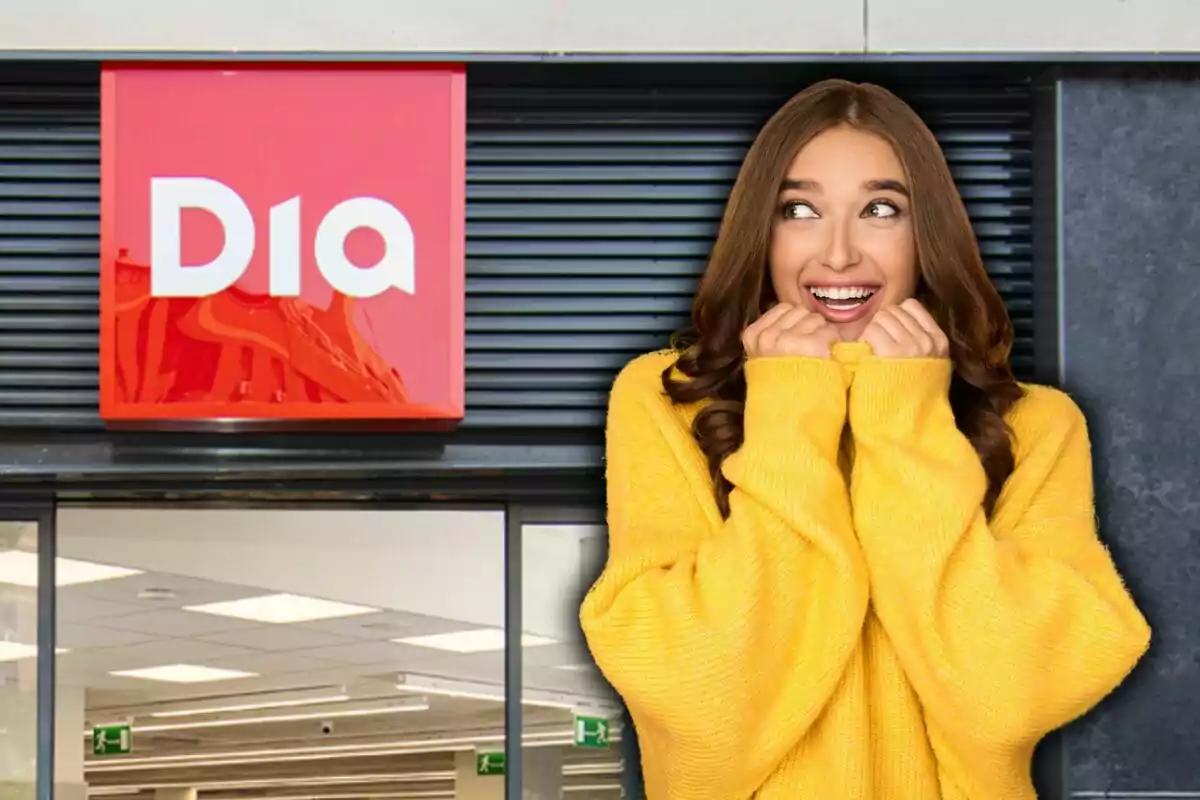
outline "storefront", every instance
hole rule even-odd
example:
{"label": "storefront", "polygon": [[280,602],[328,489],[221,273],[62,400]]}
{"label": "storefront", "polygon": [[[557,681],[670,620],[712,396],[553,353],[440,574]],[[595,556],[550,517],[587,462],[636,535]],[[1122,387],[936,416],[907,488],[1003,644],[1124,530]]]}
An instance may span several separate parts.
{"label": "storefront", "polygon": [[762,118],[795,88],[825,74],[847,74],[891,83],[913,101],[941,138],[972,215],[988,265],[1009,304],[1017,329],[1016,367],[1025,378],[1034,373],[1033,200],[1033,80],[1039,70],[966,68],[824,67],[797,65],[470,65],[467,70],[467,151],[465,341],[466,417],[454,433],[394,436],[269,434],[197,435],[106,433],[98,419],[99,67],[94,64],[27,63],[5,66],[2,237],[0,299],[0,420],[4,433],[3,467],[8,480],[63,490],[120,492],[326,487],[368,489],[401,499],[551,497],[595,502],[598,492],[600,430],[608,383],[618,367],[637,353],[664,346],[668,334],[686,322],[691,296],[741,155]]}
{"label": "storefront", "polygon": [[[815,65],[799,63],[558,63],[469,63],[466,76],[465,284],[462,293],[466,417],[452,430],[124,430],[99,419],[100,241],[101,67],[94,63],[0,63],[0,469],[8,530],[7,552],[39,555],[36,580],[11,581],[14,637],[11,681],[30,710],[20,783],[36,775],[38,800],[75,791],[163,800],[301,797],[303,770],[266,768],[332,749],[361,759],[314,797],[497,797],[543,784],[582,798],[617,797],[634,772],[607,748],[576,747],[555,728],[589,723],[568,614],[602,559],[602,425],[607,389],[616,369],[636,354],[664,346],[682,324],[739,162],[758,125],[792,90],[830,73],[890,84],[918,108],[943,144],[978,234],[989,271],[1006,299],[1017,330],[1016,368],[1027,379],[1053,365],[1053,316],[1034,311],[1056,301],[1052,290],[1034,291],[1035,86],[1041,67]],[[256,681],[256,693],[314,691],[389,675],[389,691],[424,665],[423,697],[499,703],[498,707],[447,707],[446,718],[398,741],[394,730],[353,728],[330,703],[355,702],[345,719],[389,718],[380,697],[286,698],[229,711],[213,700],[227,693],[195,688],[162,696],[136,695],[129,672],[178,665],[219,666]],[[313,617],[266,650],[261,627],[197,623],[245,618],[210,608],[267,592],[351,603],[395,626],[347,630]],[[444,630],[419,621],[448,620],[503,634],[499,644],[457,650],[478,660],[467,666],[381,651]],[[190,710],[213,729],[302,723],[304,735],[273,727],[266,739],[182,737],[158,720],[178,718],[207,697],[208,707]],[[66,726],[95,732],[110,722],[118,730],[83,759],[62,744]],[[566,750],[545,780],[546,762],[518,756],[539,736]],[[62,570],[117,564],[129,573],[65,584]],[[504,782],[464,755],[501,752],[508,744]],[[305,708],[319,709],[296,720],[263,721],[262,708]],[[612,721],[611,740],[624,740],[618,717],[600,704],[594,717]],[[288,654],[314,662],[296,670],[275,667]],[[569,645],[553,661],[538,637]],[[139,744],[129,753],[120,740],[123,725]],[[266,747],[262,741],[295,737],[291,746]],[[205,769],[231,770],[223,784]],[[166,780],[171,764],[191,769]]]}

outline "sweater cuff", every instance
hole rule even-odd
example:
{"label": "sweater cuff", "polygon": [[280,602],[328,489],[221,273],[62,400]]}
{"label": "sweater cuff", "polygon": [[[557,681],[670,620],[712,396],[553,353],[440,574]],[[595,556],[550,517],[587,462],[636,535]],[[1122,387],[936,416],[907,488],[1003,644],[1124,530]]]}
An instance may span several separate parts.
{"label": "sweater cuff", "polygon": [[849,412],[850,424],[857,434],[878,429],[911,432],[939,416],[946,416],[949,423],[954,424],[953,413],[949,403],[949,392],[954,364],[948,359],[920,358],[872,358],[864,359],[856,368],[850,393]]}
{"label": "sweater cuff", "polygon": [[744,413],[744,440],[746,444],[765,442],[779,443],[779,439],[803,430],[823,451],[835,453],[846,421],[849,375],[844,367],[833,359],[800,357],[796,358],[752,358],[745,366],[747,392]]}

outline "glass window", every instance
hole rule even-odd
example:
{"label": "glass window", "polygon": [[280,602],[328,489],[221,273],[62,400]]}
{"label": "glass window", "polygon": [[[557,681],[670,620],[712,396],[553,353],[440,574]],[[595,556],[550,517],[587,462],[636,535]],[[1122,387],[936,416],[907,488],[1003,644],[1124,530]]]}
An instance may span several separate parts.
{"label": "glass window", "polygon": [[77,759],[60,771],[60,785],[79,786],[88,797],[127,800],[353,800],[357,798],[502,800],[505,744],[503,511],[288,509],[132,509],[80,507],[59,509],[58,552],[93,579],[61,586],[58,594],[59,672],[59,737],[72,737]]}
{"label": "glass window", "polygon": [[36,794],[37,764],[37,653],[38,524],[34,522],[0,521],[0,800],[33,800]]}
{"label": "glass window", "polygon": [[524,796],[529,800],[568,797],[574,800],[616,800],[622,796],[621,720],[619,703],[590,658],[577,618],[581,599],[603,566],[605,535],[604,526],[585,524],[525,524],[522,529],[522,618],[526,641],[522,651],[524,760],[523,769]]}

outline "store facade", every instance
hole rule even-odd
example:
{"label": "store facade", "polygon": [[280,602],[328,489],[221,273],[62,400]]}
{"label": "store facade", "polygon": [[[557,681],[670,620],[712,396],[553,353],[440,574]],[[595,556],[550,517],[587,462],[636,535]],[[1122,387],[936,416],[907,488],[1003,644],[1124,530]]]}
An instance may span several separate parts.
{"label": "store facade", "polygon": [[[43,587],[63,584],[50,576],[58,557],[93,564],[138,526],[186,529],[186,514],[207,514],[221,530],[237,530],[243,513],[347,513],[341,535],[373,511],[462,513],[503,522],[503,557],[491,561],[505,614],[488,627],[505,630],[505,730],[508,797],[530,789],[541,767],[520,746],[540,730],[529,709],[529,648],[519,645],[544,605],[586,589],[587,574],[545,583],[548,570],[532,566],[540,549],[562,561],[564,535],[594,552],[587,570],[597,570],[602,530],[602,424],[607,388],[617,368],[636,354],[661,347],[688,318],[689,301],[742,154],[761,121],[794,90],[831,70],[807,65],[695,66],[467,64],[465,83],[465,282],[444,281],[443,314],[425,328],[394,333],[433,357],[450,381],[445,404],[453,418],[455,372],[466,409],[460,424],[366,431],[295,424],[272,427],[214,424],[240,411],[188,405],[186,423],[169,403],[138,406],[127,376],[188,390],[187,369],[206,356],[171,351],[181,340],[152,327],[154,294],[134,251],[152,198],[116,198],[115,188],[171,173],[172,138],[200,150],[237,125],[188,98],[153,93],[154,65],[142,61],[126,69],[83,63],[9,64],[6,70],[2,202],[5,241],[0,251],[0,412],[6,495],[42,501],[6,513],[35,521]],[[918,68],[887,81],[916,105],[942,140],[977,228],[987,263],[1007,301],[1018,331],[1017,367],[1027,377],[1035,370],[1032,201],[1033,82],[1030,70],[986,69],[948,79],[944,70]],[[67,793],[61,729],[81,722],[64,715],[69,677],[55,676],[53,653],[72,626],[45,588],[38,591],[38,798]],[[599,782],[578,776],[613,772],[606,762],[567,765],[577,791],[638,793],[633,741],[613,718],[613,739],[625,742],[625,768]],[[145,574],[212,580],[225,572],[200,570],[201,557],[152,559],[130,552],[121,559]],[[96,758],[83,765],[93,791],[135,791],[107,773],[122,766]],[[254,208],[258,246],[275,251],[280,216]],[[235,242],[227,213],[222,239],[177,261],[216,262]],[[246,205],[278,203],[307,189],[292,185],[262,189]],[[298,170],[320,160],[291,141],[278,155]],[[300,74],[371,75],[370,68],[304,64]],[[454,206],[455,194],[427,190],[410,196],[407,211],[424,200]],[[124,329],[136,331],[136,363],[119,361]],[[191,174],[237,182],[203,161],[191,163]],[[313,236],[314,220],[305,215],[295,223],[301,247]],[[882,81],[884,70],[859,67],[837,72]],[[84,677],[88,697],[104,697],[104,679]],[[97,552],[83,530],[113,531]],[[187,75],[221,76],[202,65],[184,65]],[[183,759],[188,755],[168,748],[145,758]],[[201,796],[223,797],[190,772]],[[358,152],[362,170],[386,155]],[[245,583],[293,588],[292,582],[247,579]],[[412,315],[403,307],[379,312],[380,319]],[[254,369],[245,361],[236,378],[245,386]],[[241,156],[250,184],[258,164]],[[271,72],[271,64],[253,64],[243,72]],[[164,342],[152,366],[145,351]],[[411,774],[446,775],[436,765]],[[439,276],[416,274],[421,289]],[[495,778],[477,796],[495,796]],[[395,552],[401,563],[424,558]],[[272,257],[267,295],[276,283]],[[460,772],[457,791],[471,792]],[[154,525],[135,520],[158,512]],[[107,650],[88,650],[94,664]],[[463,180],[447,168],[443,181]]]}
{"label": "store facade", "polygon": [[[149,431],[101,421],[101,353],[107,346],[101,326],[101,158],[102,68],[98,62],[41,60],[0,63],[0,399],[0,518],[23,524],[21,550],[39,555],[35,613],[20,625],[36,639],[36,707],[37,798],[54,797],[56,597],[56,527],[85,511],[325,511],[470,512],[500,520],[498,575],[505,642],[503,670],[507,797],[517,797],[537,768],[521,760],[527,621],[546,600],[528,563],[531,541],[553,554],[557,532],[576,537],[581,551],[602,545],[603,418],[608,386],[618,368],[636,354],[665,346],[670,333],[682,326],[738,164],[759,123],[792,92],[815,79],[835,75],[884,83],[912,102],[941,140],[976,230],[986,265],[1007,303],[1018,336],[1013,360],[1020,378],[1056,382],[1061,366],[1055,167],[1054,80],[1043,63],[976,64],[719,60],[706,61],[468,61],[462,72],[465,82],[464,281],[448,283],[447,305],[462,315],[441,322],[462,332],[461,363],[446,355],[438,365],[459,371],[465,411],[460,424],[371,430],[151,425]],[[1039,767],[1046,797],[1063,791],[1063,745],[1054,737]],[[627,797],[639,791],[628,752],[618,777]],[[343,66],[313,62],[305,69],[338,71]]]}
{"label": "store facade", "polygon": [[798,86],[833,73],[886,81],[911,98],[942,138],[979,233],[982,249],[1018,327],[1017,370],[1026,378],[1035,372],[1033,264],[1033,80],[1036,68],[912,69],[791,65],[471,64],[466,71],[465,418],[454,432],[381,437],[372,435],[236,434],[236,452],[224,451],[231,437],[106,431],[98,418],[100,65],[27,62],[6,66],[5,251],[2,403],[7,479],[109,485],[115,490],[176,489],[190,481],[351,480],[416,499],[435,494],[500,499],[519,494],[598,498],[600,432],[608,384],[618,367],[637,353],[657,349],[688,318],[690,299],[737,165],[759,122]]}

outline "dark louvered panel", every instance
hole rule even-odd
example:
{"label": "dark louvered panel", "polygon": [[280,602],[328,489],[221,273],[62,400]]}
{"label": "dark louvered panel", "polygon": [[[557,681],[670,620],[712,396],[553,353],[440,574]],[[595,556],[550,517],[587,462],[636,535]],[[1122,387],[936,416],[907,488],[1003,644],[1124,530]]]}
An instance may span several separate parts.
{"label": "dark louvered panel", "polygon": [[[469,73],[467,300],[467,428],[594,429],[601,423],[608,386],[616,370],[636,354],[663,346],[669,333],[686,322],[690,301],[740,160],[760,123],[788,95],[751,74],[723,70],[720,90],[696,88],[697,80],[657,75],[653,66],[611,82],[601,73],[553,77],[552,69],[512,75],[475,66]],[[0,67],[0,427],[96,428],[97,424],[98,76],[95,68]],[[895,87],[921,111],[943,144],[976,228],[989,269],[1007,300],[1018,330],[1017,367],[1025,375],[1031,369],[1032,339],[1030,96],[1025,85],[973,82],[957,86],[922,83]]]}
{"label": "dark louvered panel", "polygon": [[97,425],[98,270],[99,200],[97,75],[94,69],[54,70],[29,66],[18,69],[0,69],[0,425],[7,427],[89,427]]}
{"label": "dark louvered panel", "polygon": [[[664,345],[668,333],[686,322],[692,295],[739,165],[757,128],[788,95],[745,85],[715,91],[684,85],[602,87],[484,86],[473,85],[469,117],[468,302],[470,418],[475,424],[598,425],[613,371],[636,354]],[[1017,367],[1023,374],[1031,371],[1032,341],[1030,95],[1022,85],[974,83],[969,87],[896,86],[921,112],[942,143],[972,217],[988,267],[1007,300],[1018,331]]]}

